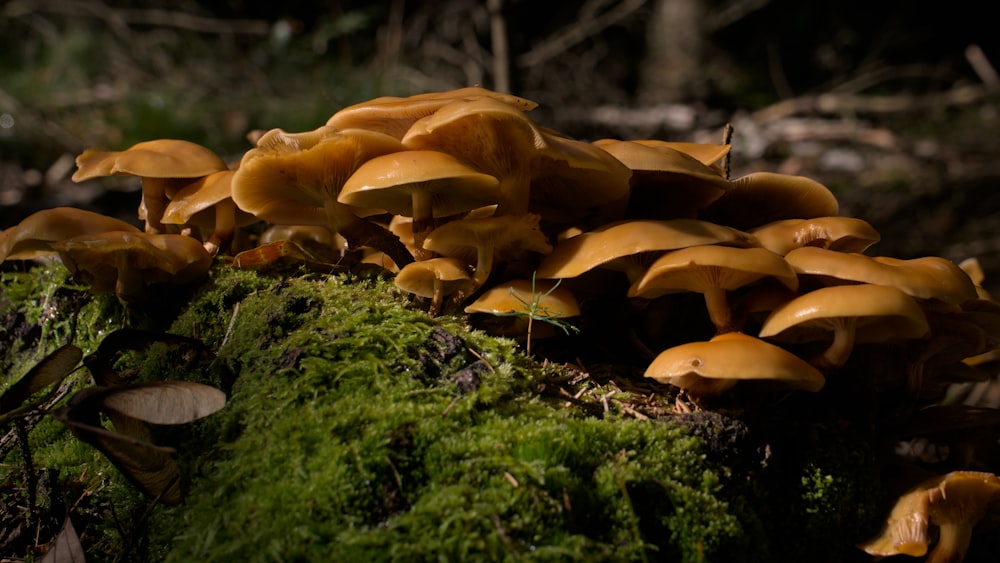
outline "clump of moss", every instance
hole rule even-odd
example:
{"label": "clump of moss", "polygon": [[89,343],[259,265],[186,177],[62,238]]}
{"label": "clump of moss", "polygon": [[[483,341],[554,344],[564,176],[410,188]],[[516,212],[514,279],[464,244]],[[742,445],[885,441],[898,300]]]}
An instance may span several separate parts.
{"label": "clump of moss", "polygon": [[613,417],[599,420],[547,400],[535,391],[546,375],[509,342],[467,329],[457,317],[433,319],[407,305],[387,281],[311,277],[275,279],[242,272],[224,272],[178,317],[170,332],[196,334],[218,352],[210,370],[232,384],[228,407],[200,424],[198,434],[218,437],[183,450],[197,470],[183,504],[160,512],[153,529],[153,557],[167,560],[230,560],[243,557],[283,560],[338,560],[502,558],[519,555],[555,559],[707,560],[740,554],[746,542],[739,519],[718,496],[722,486],[715,467],[704,460],[699,441],[677,425]]}
{"label": "clump of moss", "polygon": [[[565,366],[534,363],[510,340],[492,338],[467,327],[461,317],[432,318],[410,306],[389,281],[297,273],[283,277],[233,269],[219,263],[205,283],[141,312],[143,326],[196,339],[198,346],[158,344],[127,353],[116,363],[136,380],[183,379],[216,385],[230,396],[226,408],[202,421],[156,432],[157,443],[177,447],[183,470],[184,501],[175,507],[158,506],[132,489],[99,452],[74,440],[63,426],[46,417],[32,430],[31,441],[46,498],[86,498],[73,515],[86,532],[88,555],[165,561],[255,559],[291,560],[488,559],[699,561],[791,561],[806,554],[817,541],[828,542],[823,553],[847,554],[854,531],[863,528],[858,498],[872,489],[844,464],[872,468],[871,459],[855,457],[857,441],[828,427],[804,424],[773,438],[768,424],[710,413],[641,421],[619,406],[630,392]],[[88,353],[107,333],[133,319],[113,300],[87,298],[78,307],[53,310],[46,338],[55,345],[74,334]],[[52,289],[6,274],[19,315],[33,320]],[[40,509],[56,529],[67,506],[48,500]],[[19,480],[18,452],[9,454],[1,477],[7,484]],[[586,393],[564,393],[566,381],[581,381]],[[33,275],[57,276],[43,269]],[[801,538],[789,545],[781,537]]]}

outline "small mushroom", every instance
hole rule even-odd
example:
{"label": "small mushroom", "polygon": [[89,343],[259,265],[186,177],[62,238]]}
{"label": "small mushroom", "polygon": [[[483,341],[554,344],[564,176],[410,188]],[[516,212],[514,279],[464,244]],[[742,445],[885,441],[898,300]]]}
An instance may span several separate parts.
{"label": "small mushroom", "polygon": [[928,336],[930,329],[926,316],[915,300],[894,287],[865,284],[824,287],[811,291],[776,307],[765,320],[758,335],[785,344],[831,340],[830,346],[809,362],[823,371],[832,371],[845,364],[856,342],[881,342],[893,340],[919,339]]}
{"label": "small mushroom", "polygon": [[346,180],[337,201],[357,207],[381,209],[393,214],[412,217],[413,245],[418,251],[423,250],[423,240],[434,226],[434,218],[450,216],[495,203],[499,200],[498,181],[495,177],[479,172],[449,154],[427,150],[410,150],[374,157],[363,164]]}
{"label": "small mushroom", "polygon": [[424,248],[444,256],[459,258],[475,265],[473,278],[476,288],[483,286],[493,269],[497,256],[520,250],[545,254],[552,251],[552,247],[539,228],[539,216],[530,214],[454,220],[433,230],[426,238]]}
{"label": "small mushroom", "polygon": [[731,226],[746,231],[777,220],[801,218],[806,219],[838,215],[839,204],[832,192],[824,185],[808,177],[768,172],[755,172],[732,180],[732,188],[704,208],[697,218]]}
{"label": "small mushroom", "polygon": [[348,243],[342,236],[321,225],[271,225],[260,234],[257,243],[262,246],[284,240],[292,242],[319,259],[331,263],[336,263],[344,256],[348,249]]}
{"label": "small mushroom", "polygon": [[[877,536],[859,546],[863,551],[876,556],[888,556],[902,554],[918,557],[929,553],[925,563],[957,563],[963,560],[970,544],[974,528],[988,514],[996,514],[1000,506],[1000,478],[991,473],[971,471],[956,471],[923,481],[900,496],[891,511],[884,526]],[[938,540],[933,546],[930,526],[938,526]]]}
{"label": "small mushroom", "polygon": [[434,317],[441,308],[444,298],[456,294],[463,294],[471,291],[475,283],[466,268],[465,262],[455,258],[438,257],[412,262],[399,270],[394,279],[395,285],[404,291],[421,297],[432,298],[427,312]]}
{"label": "small mushroom", "polygon": [[449,91],[420,94],[408,97],[384,96],[349,106],[338,111],[329,118],[326,125],[339,129],[361,128],[379,132],[401,139],[414,122],[432,114],[445,105],[454,101],[468,101],[484,98],[490,98],[509,105],[522,111],[529,111],[538,105],[534,102],[512,95],[500,93],[477,87],[469,87]]}
{"label": "small mushroom", "polygon": [[955,264],[945,258],[930,256],[905,260],[896,258],[879,256],[873,257],[857,253],[849,253],[806,246],[788,252],[784,258],[798,273],[817,277],[827,283],[865,283],[894,286],[913,297],[924,300],[936,300],[952,306],[979,297],[970,277]]}
{"label": "small mushroom", "polygon": [[646,369],[644,376],[683,389],[693,397],[714,397],[722,394],[734,386],[738,381],[755,380],[765,380],[812,392],[819,391],[825,383],[823,375],[815,368],[797,356],[781,348],[740,332],[727,332],[715,336],[711,340],[687,343],[669,348],[660,353]]}
{"label": "small mushroom", "polygon": [[805,246],[814,246],[840,252],[861,253],[880,240],[880,235],[871,225],[864,220],[850,217],[834,216],[809,219],[787,219],[775,221],[749,231],[760,241],[761,246],[783,256],[792,250]]}
{"label": "small mushroom", "polygon": [[709,316],[719,333],[735,330],[727,292],[746,286],[764,278],[773,278],[792,290],[798,288],[798,279],[793,268],[780,256],[761,247],[742,248],[714,245],[701,245],[667,252],[654,261],[644,275],[632,284],[627,296],[653,299],[670,293],[689,291],[700,293],[704,295]]}
{"label": "small mushroom", "polygon": [[440,108],[433,114],[415,122],[401,141],[407,149],[432,150],[448,153],[470,163],[479,170],[497,178],[499,182],[500,200],[497,213],[518,215],[528,212],[533,162],[540,155],[545,145],[540,128],[519,109],[488,97],[469,101],[454,101]]}
{"label": "small mushroom", "polygon": [[636,219],[643,218],[664,219],[669,218],[695,218],[700,210],[732,188],[731,182],[705,163],[671,146],[665,145],[650,145],[641,141],[624,141],[604,139],[593,143],[608,152],[628,167],[632,172],[630,183],[631,189],[627,217]]}
{"label": "small mushroom", "polygon": [[232,196],[238,207],[261,219],[276,224],[307,225],[321,225],[343,236],[352,247],[370,246],[385,251],[400,267],[413,260],[412,256],[397,238],[382,227],[361,217],[381,211],[367,212],[339,202],[337,198],[345,182],[363,162],[375,157],[404,149],[398,140],[385,134],[358,129],[337,131],[330,126],[295,136],[282,133],[266,133],[255,148],[245,153],[232,180]]}
{"label": "small mushroom", "polygon": [[54,255],[58,252],[52,248],[51,243],[87,234],[95,234],[110,231],[139,232],[138,228],[124,221],[86,210],[68,207],[56,207],[35,212],[24,219],[17,225],[0,232],[0,262],[7,260],[27,260],[47,255]]}
{"label": "small mushroom", "polygon": [[[543,321],[546,319],[564,319],[578,317],[581,313],[578,301],[571,291],[561,286],[557,280],[546,280],[516,279],[500,283],[483,292],[476,300],[465,307],[465,312],[475,316],[474,323],[478,325],[485,325],[486,331],[499,336],[521,337],[530,333],[532,339],[553,337],[559,334],[560,330],[557,326]],[[483,321],[485,315],[489,317],[489,321]],[[536,319],[544,322],[533,323]]]}
{"label": "small mushroom", "polygon": [[203,242],[206,249],[213,256],[221,250],[228,250],[236,229],[250,225],[258,221],[256,217],[239,209],[232,199],[231,183],[235,170],[225,170],[216,172],[198,179],[174,194],[164,211],[162,222],[166,224],[191,225],[210,233]]}
{"label": "small mushroom", "polygon": [[72,176],[72,181],[79,182],[100,176],[123,175],[135,176],[141,178],[142,202],[140,209],[140,218],[146,221],[146,232],[152,234],[165,232],[161,220],[168,201],[178,191],[197,178],[228,169],[225,161],[213,151],[201,145],[189,141],[173,139],[160,139],[138,143],[125,150],[110,152],[87,149],[76,158],[78,169]]}
{"label": "small mushroom", "polygon": [[139,232],[113,231],[103,233],[84,235],[52,243],[52,247],[57,250],[62,261],[69,271],[83,283],[90,285],[93,293],[114,292],[121,301],[127,304],[140,301],[145,295],[145,286],[157,283],[172,283],[181,284],[193,281],[206,274],[212,263],[212,258],[200,243],[192,237],[172,234],[153,235]]}
{"label": "small mushroom", "polygon": [[713,244],[725,244],[735,246],[756,246],[756,241],[748,234],[728,227],[694,219],[646,220],[635,219],[610,223],[596,229],[567,238],[557,243],[553,251],[542,259],[538,271],[538,278],[571,278],[598,267],[624,271],[631,284],[638,280],[655,257],[667,251],[694,246]]}

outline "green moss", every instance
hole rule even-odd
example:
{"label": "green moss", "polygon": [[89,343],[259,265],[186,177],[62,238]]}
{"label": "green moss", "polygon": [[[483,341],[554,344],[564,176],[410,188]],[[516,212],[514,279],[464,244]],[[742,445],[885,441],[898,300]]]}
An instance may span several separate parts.
{"label": "green moss", "polygon": [[[777,540],[783,533],[802,538],[801,546],[824,534],[835,536],[844,526],[821,529],[805,523],[839,522],[856,496],[867,492],[827,456],[810,454],[762,463],[749,457],[742,430],[731,424],[715,424],[693,431],[668,420],[638,420],[617,412],[579,408],[538,390],[568,369],[557,365],[540,366],[523,355],[514,342],[470,330],[459,317],[432,318],[410,306],[389,281],[303,274],[275,278],[218,264],[205,283],[191,291],[178,288],[174,303],[146,311],[145,325],[198,339],[212,354],[194,353],[191,347],[160,344],[126,354],[118,365],[134,371],[137,381],[168,378],[207,382],[228,392],[228,406],[203,421],[157,432],[157,442],[176,446],[183,470],[184,500],[176,507],[150,507],[94,449],[76,442],[59,423],[46,419],[32,431],[32,448],[41,465],[60,469],[64,489],[77,482],[93,492],[91,550],[96,559],[130,556],[165,561],[465,560],[789,561]],[[107,301],[91,300],[81,305],[91,326],[77,328],[91,346],[121,313],[108,315]],[[18,479],[16,451],[0,476],[6,483]],[[124,535],[114,527],[112,514],[134,516]],[[19,307],[38,306],[30,291],[20,289]]]}

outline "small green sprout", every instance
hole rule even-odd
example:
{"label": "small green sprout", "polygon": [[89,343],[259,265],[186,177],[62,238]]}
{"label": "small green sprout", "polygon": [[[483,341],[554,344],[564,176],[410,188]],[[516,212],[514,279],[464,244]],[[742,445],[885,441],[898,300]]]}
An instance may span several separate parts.
{"label": "small green sprout", "polygon": [[579,328],[572,324],[559,318],[565,316],[563,311],[552,311],[541,303],[558,288],[562,281],[558,280],[551,288],[544,292],[538,292],[536,288],[536,272],[532,272],[530,300],[525,298],[513,287],[509,289],[510,294],[522,304],[525,310],[518,310],[505,313],[497,313],[498,316],[508,316],[527,317],[526,355],[531,356],[532,328],[534,320],[542,321],[558,327],[567,335],[579,332]]}

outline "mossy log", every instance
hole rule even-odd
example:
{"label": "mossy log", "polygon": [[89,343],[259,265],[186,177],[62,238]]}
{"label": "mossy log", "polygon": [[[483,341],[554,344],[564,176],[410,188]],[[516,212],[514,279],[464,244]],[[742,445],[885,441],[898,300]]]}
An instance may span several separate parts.
{"label": "mossy log", "polygon": [[[113,330],[128,326],[198,338],[213,354],[196,354],[185,347],[160,343],[124,351],[113,366],[131,381],[181,379],[211,384],[228,394],[227,407],[197,423],[159,429],[156,441],[176,448],[183,474],[181,503],[166,507],[136,491],[97,450],[78,441],[49,415],[23,419],[30,436],[25,448],[14,447],[14,431],[4,427],[0,488],[0,539],[5,555],[30,558],[45,551],[68,514],[90,560],[201,561],[557,560],[604,561],[868,561],[854,546],[879,528],[878,468],[867,442],[827,423],[708,412],[642,417],[627,407],[633,391],[615,381],[633,376],[624,372],[597,378],[574,366],[532,361],[512,340],[494,338],[469,328],[462,317],[428,317],[384,279],[302,272],[265,274],[233,269],[220,261],[205,282],[186,288],[171,287],[128,312],[111,296],[94,297],[72,284],[59,264],[3,273],[0,288],[3,389],[52,349],[71,340],[89,354]],[[81,369],[64,382],[64,396],[91,384],[89,372]]]}

